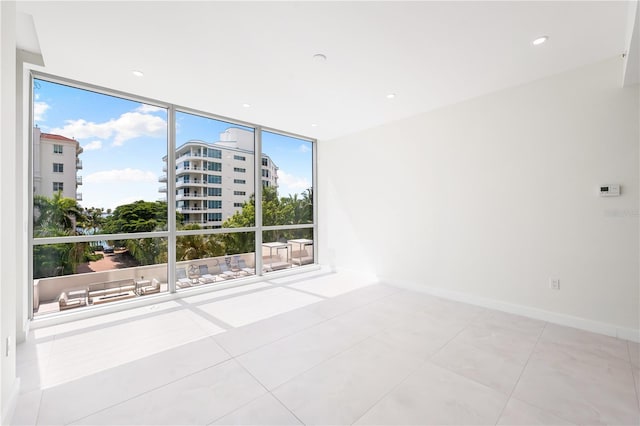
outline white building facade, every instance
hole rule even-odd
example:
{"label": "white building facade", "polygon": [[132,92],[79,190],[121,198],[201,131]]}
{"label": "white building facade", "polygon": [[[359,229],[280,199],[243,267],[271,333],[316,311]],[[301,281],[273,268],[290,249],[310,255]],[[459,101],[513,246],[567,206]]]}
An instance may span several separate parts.
{"label": "white building facade", "polygon": [[82,184],[82,177],[77,174],[78,170],[82,169],[82,163],[79,157],[83,150],[78,141],[59,135],[44,133],[37,127],[33,129],[33,143],[34,193],[51,198],[56,193],[61,192],[63,197],[71,198],[82,201],[82,194],[77,191],[78,187]]}
{"label": "white building facade", "polygon": [[[220,134],[220,140],[213,143],[197,140],[189,140],[176,149],[176,210],[183,215],[183,224],[197,224],[205,228],[221,228],[223,222],[242,209],[243,204],[248,201],[254,192],[254,136],[253,132],[237,128],[230,128]],[[262,155],[261,180],[263,186],[278,186],[278,168],[267,155]],[[162,175],[159,180],[166,183],[168,175]],[[167,192],[167,187],[161,187],[159,192]],[[168,157],[164,157],[165,163]]]}

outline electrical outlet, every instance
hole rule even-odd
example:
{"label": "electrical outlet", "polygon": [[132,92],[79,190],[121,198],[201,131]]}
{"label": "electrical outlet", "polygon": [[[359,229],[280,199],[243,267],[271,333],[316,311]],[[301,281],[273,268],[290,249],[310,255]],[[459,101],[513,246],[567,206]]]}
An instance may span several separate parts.
{"label": "electrical outlet", "polygon": [[556,278],[550,278],[549,281],[549,287],[550,289],[559,290],[560,288],[560,280]]}

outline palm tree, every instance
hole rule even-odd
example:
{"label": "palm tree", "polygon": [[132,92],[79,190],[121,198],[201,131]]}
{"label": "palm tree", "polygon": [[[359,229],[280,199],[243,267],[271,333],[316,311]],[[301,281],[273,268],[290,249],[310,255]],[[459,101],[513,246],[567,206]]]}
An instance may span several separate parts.
{"label": "palm tree", "polygon": [[34,195],[34,227],[36,236],[44,237],[49,236],[72,235],[76,235],[76,223],[82,221],[83,217],[81,208],[75,199],[61,196],[63,192],[59,191],[50,198],[40,195]]}

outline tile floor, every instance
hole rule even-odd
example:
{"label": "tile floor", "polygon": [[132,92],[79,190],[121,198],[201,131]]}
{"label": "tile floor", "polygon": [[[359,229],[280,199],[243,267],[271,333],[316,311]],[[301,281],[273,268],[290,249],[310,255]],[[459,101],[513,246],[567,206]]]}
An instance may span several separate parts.
{"label": "tile floor", "polygon": [[320,271],[299,276],[283,278],[32,331],[29,340],[18,348],[18,370],[23,389],[12,423],[16,425],[106,424],[111,425],[200,424],[281,425],[312,424],[404,425],[449,424],[640,424],[640,349],[638,344],[441,299],[369,281],[355,275]]}

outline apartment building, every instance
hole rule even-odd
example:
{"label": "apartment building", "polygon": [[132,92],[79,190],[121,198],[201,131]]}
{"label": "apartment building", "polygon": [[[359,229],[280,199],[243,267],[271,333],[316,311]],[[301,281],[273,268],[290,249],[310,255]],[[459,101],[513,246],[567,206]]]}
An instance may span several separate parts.
{"label": "apartment building", "polygon": [[82,200],[82,193],[77,191],[82,182],[82,177],[78,175],[78,170],[82,170],[82,162],[78,156],[84,151],[77,140],[60,135],[44,133],[36,126],[33,131],[33,142],[34,194],[50,197],[59,191],[65,197]]}
{"label": "apartment building", "polygon": [[[220,228],[225,220],[241,209],[244,204],[254,192],[254,132],[238,128],[229,128],[220,134],[219,141],[212,143],[199,140],[189,140],[176,149],[176,203],[177,211],[182,214],[184,224],[198,224],[207,228]],[[268,155],[263,155],[261,171],[262,175],[261,180],[263,186],[278,186],[278,168]],[[166,184],[168,175],[164,174],[158,179]],[[166,192],[167,188],[163,185],[159,192]],[[168,159],[164,157],[165,164]]]}

